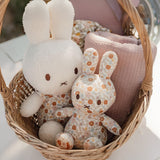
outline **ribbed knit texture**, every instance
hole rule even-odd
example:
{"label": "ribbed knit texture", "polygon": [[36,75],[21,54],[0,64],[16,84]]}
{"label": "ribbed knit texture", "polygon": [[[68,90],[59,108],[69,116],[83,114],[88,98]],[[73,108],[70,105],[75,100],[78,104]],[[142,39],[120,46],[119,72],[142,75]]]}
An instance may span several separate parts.
{"label": "ribbed knit texture", "polygon": [[[117,92],[117,96],[116,101],[111,108],[107,113],[110,116],[120,124],[123,124],[127,117],[129,115],[132,108],[132,105],[135,99],[141,84],[144,78],[145,74],[145,66],[143,52],[142,45],[137,45],[140,43],[139,42],[136,38],[132,37],[127,37],[116,35],[111,33],[103,32],[94,32],[96,33],[91,33],[86,37],[85,44],[85,49],[90,48],[95,48],[99,52],[100,58],[101,59],[104,53],[111,50],[117,53],[119,59],[117,67],[115,71],[112,76],[112,80],[115,86],[116,92]],[[154,60],[157,50],[156,45],[152,44],[152,48],[153,58]],[[99,67],[98,65],[96,72],[97,73],[98,73]]]}

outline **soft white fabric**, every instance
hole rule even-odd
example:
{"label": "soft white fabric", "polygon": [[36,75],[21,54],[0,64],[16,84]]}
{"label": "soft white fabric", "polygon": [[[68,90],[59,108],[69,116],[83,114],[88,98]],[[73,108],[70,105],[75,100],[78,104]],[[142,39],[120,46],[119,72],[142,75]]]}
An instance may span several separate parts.
{"label": "soft white fabric", "polygon": [[[34,0],[27,5],[26,10],[24,14],[24,19],[23,23],[27,35],[32,44],[29,49],[24,58],[23,65],[23,72],[26,79],[33,87],[38,92],[43,95],[49,95],[56,96],[64,94],[69,92],[76,78],[81,74],[82,66],[82,52],[80,48],[76,43],[71,40],[72,28],[73,28],[74,10],[72,4],[67,0],[52,0],[48,5],[44,4],[41,0]],[[39,131],[39,135],[40,139],[46,142],[51,144],[55,144],[54,140],[57,133],[62,132],[63,128],[61,125],[53,121],[51,122],[47,122],[42,125]],[[39,96],[35,93],[25,101],[22,105],[21,112],[22,116],[27,117],[31,116],[38,111],[43,102],[43,98]],[[48,31],[49,25],[52,33],[52,38],[48,38],[49,36]],[[50,9],[50,19],[48,15]]]}
{"label": "soft white fabric", "polygon": [[28,4],[25,9],[25,11],[23,17],[23,22],[24,30],[27,36],[27,37],[31,43],[35,44],[43,41],[49,39],[50,35],[49,28],[50,27],[49,22],[49,13],[48,8],[46,4],[43,0],[35,0],[28,3]]}
{"label": "soft white fabric", "polygon": [[[62,21],[63,21],[64,26],[67,22],[65,20],[69,20],[68,31],[63,26],[63,29],[58,31],[58,36],[60,32],[64,35],[64,30],[70,37],[68,40],[64,40],[65,36],[63,40],[44,39],[48,37],[48,33],[46,31],[50,24],[48,19],[49,15],[49,10],[45,2],[41,0],[34,0],[29,3],[26,7],[24,15],[24,19],[23,23],[27,35],[31,41],[31,43],[37,42],[37,44],[33,44],[29,49],[24,58],[23,65],[23,72],[26,79],[33,87],[43,95],[47,95],[49,94],[55,96],[67,93],[70,91],[74,81],[79,75],[81,73],[82,57],[82,53],[79,47],[76,43],[71,40],[71,35],[72,34],[68,34],[73,27],[74,11],[73,7],[68,0],[54,0],[50,2],[50,11],[55,9],[54,13],[56,16],[59,15],[59,10],[60,12],[61,8],[68,18],[61,16],[61,23],[59,23],[59,18],[54,21],[55,28],[61,25]],[[26,117],[31,116],[38,110],[42,103],[42,101],[37,95],[33,95],[26,100],[22,105],[22,115]],[[75,75],[75,69],[79,71]],[[46,76],[49,77],[49,80],[46,79]],[[28,107],[31,106],[32,108]]]}
{"label": "soft white fabric", "polygon": [[71,39],[72,29],[73,24],[73,20],[75,15],[74,9],[71,3],[67,0],[53,0],[48,3],[48,7],[49,9],[50,15],[51,31],[53,38],[58,39]]}
{"label": "soft white fabric", "polygon": [[21,107],[20,112],[23,117],[29,117],[36,113],[39,109],[43,102],[43,99],[37,94],[36,93],[32,94],[31,96],[29,96],[27,100],[22,103]]}
{"label": "soft white fabric", "polygon": [[[30,36],[32,32],[32,28],[29,26],[35,25],[39,31],[37,24],[39,24],[39,19],[43,23],[41,17],[48,19],[46,11],[50,12],[51,19],[52,25],[52,29],[55,28],[54,35],[56,34],[58,39],[60,38],[64,38],[60,40],[52,40],[54,39],[45,40],[42,42],[31,46],[24,58],[23,67],[23,72],[26,79],[36,90],[43,94],[49,94],[57,96],[58,95],[69,92],[71,88],[74,81],[81,72],[82,58],[82,53],[78,45],[71,40],[71,34],[73,26],[74,10],[72,4],[67,0],[53,0],[48,3],[50,4],[46,4],[41,0],[34,0],[27,5],[26,10],[24,14],[24,22],[23,20],[25,30],[28,30],[27,35],[32,39]],[[46,38],[49,35],[42,28],[40,35],[46,34]],[[33,39],[39,39],[39,36],[33,33]],[[50,75],[50,79],[48,82],[45,77],[48,73]],[[74,71],[76,67],[80,71],[76,75]],[[26,21],[27,17],[30,24],[26,25]],[[49,20],[45,20],[44,22],[50,25]],[[42,15],[43,10],[46,14]],[[38,19],[30,20],[35,17]],[[64,83],[68,85],[60,85]]]}
{"label": "soft white fabric", "polygon": [[55,138],[57,134],[63,132],[63,127],[60,123],[53,121],[49,121],[45,123],[40,127],[39,132],[39,136],[41,140],[52,145],[55,145]]}
{"label": "soft white fabric", "polygon": [[[70,40],[50,40],[33,46],[29,49],[28,53],[25,55],[23,63],[23,72],[26,79],[33,87],[41,93],[44,94],[48,94],[57,96],[70,91],[74,81],[81,72],[82,58],[82,53],[78,45],[72,41]],[[50,75],[50,82],[45,79],[46,73]],[[75,70],[76,67],[79,71],[79,74],[75,74],[74,70]],[[60,84],[65,83],[66,81],[67,85],[62,85]]]}

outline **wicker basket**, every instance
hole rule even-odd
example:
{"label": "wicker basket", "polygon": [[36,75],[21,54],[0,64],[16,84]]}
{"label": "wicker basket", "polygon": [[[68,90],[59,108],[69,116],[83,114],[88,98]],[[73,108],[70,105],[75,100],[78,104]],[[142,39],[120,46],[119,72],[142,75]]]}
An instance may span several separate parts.
{"label": "wicker basket", "polygon": [[[136,9],[131,4],[130,0],[117,0],[120,4],[129,15],[137,30],[141,39],[142,44],[144,52],[145,64],[146,72],[145,77],[138,95],[137,98],[134,108],[131,115],[127,120],[123,127],[123,132],[120,136],[115,138],[112,142],[101,148],[93,150],[63,150],[51,145],[45,143],[39,140],[37,134],[37,130],[38,128],[36,123],[34,117],[30,118],[25,118],[21,117],[19,110],[21,104],[34,90],[25,80],[23,76],[22,72],[19,72],[10,83],[9,87],[7,87],[0,71],[0,91],[4,100],[6,116],[8,123],[15,132],[19,138],[28,143],[41,152],[43,156],[48,159],[55,160],[83,160],[81,159],[90,160],[104,160],[109,157],[112,152],[116,149],[120,147],[124,142],[126,142],[140,123],[145,114],[147,110],[152,92],[152,67],[153,63],[151,49],[150,41],[146,30],[144,24],[141,19]],[[2,26],[2,22],[5,11],[8,4],[10,0],[0,0],[0,29]]]}

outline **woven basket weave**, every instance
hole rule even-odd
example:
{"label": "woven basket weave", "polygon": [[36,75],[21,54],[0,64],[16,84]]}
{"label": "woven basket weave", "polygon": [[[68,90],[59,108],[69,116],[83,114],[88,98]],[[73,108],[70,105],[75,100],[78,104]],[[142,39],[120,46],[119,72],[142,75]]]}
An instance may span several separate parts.
{"label": "woven basket weave", "polygon": [[[112,142],[101,148],[93,150],[63,150],[51,145],[45,143],[39,140],[37,134],[38,129],[36,121],[36,117],[28,118],[21,117],[19,110],[21,103],[30,95],[35,91],[26,81],[22,73],[22,71],[18,73],[10,83],[9,87],[7,87],[0,70],[0,92],[3,98],[5,107],[6,117],[8,123],[15,132],[19,138],[28,143],[41,152],[44,157],[51,160],[83,160],[81,159],[90,160],[104,160],[109,157],[112,152],[116,149],[120,147],[124,142],[126,142],[140,123],[145,114],[147,110],[152,92],[152,67],[153,63],[151,49],[150,41],[146,30],[144,24],[139,15],[136,9],[131,4],[130,0],[118,0],[118,1],[122,7],[130,17],[138,32],[141,39],[141,42],[143,46],[146,72],[144,80],[139,91],[139,96],[135,95],[137,98],[135,105],[134,103],[134,108],[131,115],[127,120],[123,127],[123,132],[120,136],[115,138]],[[10,0],[0,0],[0,30],[1,30],[3,18],[6,8]]]}

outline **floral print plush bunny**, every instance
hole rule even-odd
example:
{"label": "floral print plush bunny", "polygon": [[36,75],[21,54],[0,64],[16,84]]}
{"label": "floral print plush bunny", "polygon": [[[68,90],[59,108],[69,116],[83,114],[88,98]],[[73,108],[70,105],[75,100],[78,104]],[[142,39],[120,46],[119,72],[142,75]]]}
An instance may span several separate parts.
{"label": "floral print plush bunny", "polygon": [[65,107],[72,106],[71,99],[71,89],[74,82],[81,72],[82,68],[82,52],[80,48],[76,43],[71,40],[74,16],[75,14],[73,6],[69,0],[52,0],[46,4],[44,0],[33,0],[26,6],[25,11],[23,17],[23,24],[26,35],[29,40],[31,44],[30,47],[25,55],[23,63],[23,73],[25,78],[29,83],[36,91],[26,99],[21,106],[20,112],[23,117],[28,117],[32,116],[37,113],[40,130],[39,131],[39,135],[40,139],[50,144],[54,144],[54,138],[57,133],[62,132],[63,128],[61,124],[54,121],[58,121],[62,122],[66,119],[54,117],[54,112],[58,109]]}
{"label": "floral print plush bunny", "polygon": [[114,86],[110,78],[113,72],[116,67],[118,59],[117,54],[111,51],[105,53],[101,61],[99,75],[94,74],[98,61],[98,54],[96,50],[92,49],[87,49],[84,54],[83,64],[82,69],[83,67],[83,73],[75,82],[72,88],[72,99],[74,108],[64,108],[56,111],[55,114],[56,117],[71,117],[66,126],[64,133],[59,133],[56,137],[56,145],[63,149],[72,149],[73,147],[83,149],[81,148],[88,149],[93,149],[101,147],[106,144],[107,138],[107,128],[112,134],[118,135],[122,133],[121,127],[112,119],[106,115],[104,113],[111,107],[114,102],[116,98],[116,94]]}

